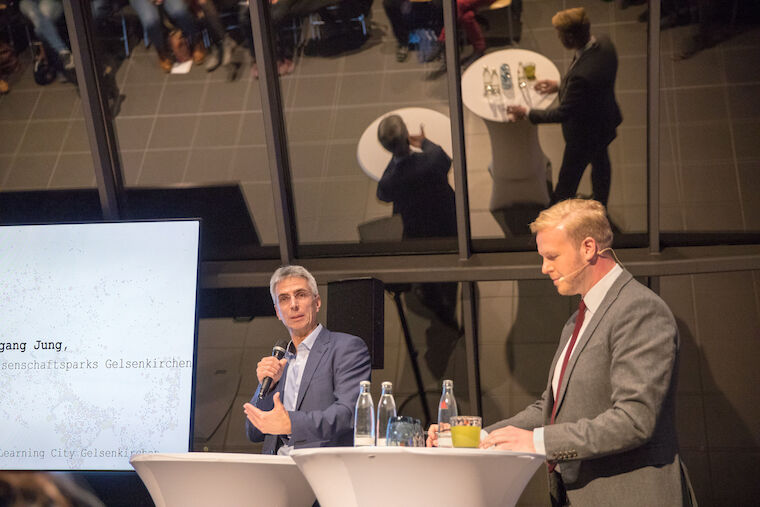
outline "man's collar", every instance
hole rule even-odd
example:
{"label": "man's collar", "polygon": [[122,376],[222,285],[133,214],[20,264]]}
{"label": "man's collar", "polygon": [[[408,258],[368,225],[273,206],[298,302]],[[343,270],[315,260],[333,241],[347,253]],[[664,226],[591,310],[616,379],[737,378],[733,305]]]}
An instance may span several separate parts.
{"label": "man's collar", "polygon": [[[317,337],[324,327],[319,323],[315,328],[301,343],[298,347],[304,347],[305,349],[310,351]],[[290,353],[294,354],[297,352],[292,349],[295,349],[292,338],[287,349]]]}
{"label": "man's collar", "polygon": [[580,58],[588,49],[592,47],[596,44],[597,40],[593,35],[591,35],[589,40],[584,47],[580,48],[581,49],[576,50],[576,59]]}
{"label": "man's collar", "polygon": [[591,289],[590,288],[584,297],[582,298],[588,310],[592,313],[594,313],[600,305],[610,288],[618,277],[623,273],[623,269],[616,263]]}

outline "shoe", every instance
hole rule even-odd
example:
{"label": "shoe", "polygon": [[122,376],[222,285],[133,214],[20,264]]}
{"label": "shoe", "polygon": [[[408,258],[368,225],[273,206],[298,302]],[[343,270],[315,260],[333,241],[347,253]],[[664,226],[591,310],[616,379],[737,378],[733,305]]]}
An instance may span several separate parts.
{"label": "shoe", "polygon": [[172,68],[173,63],[172,63],[171,59],[166,56],[163,56],[159,55],[158,59],[160,68],[166,73],[170,73]]}
{"label": "shoe", "polygon": [[193,49],[192,54],[193,61],[195,65],[200,65],[205,59],[207,54],[207,50],[202,42],[199,42],[194,45]]}
{"label": "shoe", "polygon": [[409,52],[409,49],[407,44],[399,44],[398,46],[397,44],[396,57],[396,61],[399,62],[403,62],[407,60]]}
{"label": "shoe", "polygon": [[442,59],[438,67],[430,72],[425,79],[428,80],[435,80],[439,78],[447,73],[447,67],[446,60]]}
{"label": "shoe", "polygon": [[75,70],[75,66],[73,56],[69,50],[65,49],[59,52],[59,57],[64,71],[71,71]]}
{"label": "shoe", "polygon": [[207,72],[211,72],[218,68],[221,65],[222,61],[223,46],[221,42],[212,46],[211,50],[206,59],[205,67]]}
{"label": "shoe", "polygon": [[9,85],[7,81],[3,79],[0,79],[0,95],[6,94],[8,93],[10,89]]}

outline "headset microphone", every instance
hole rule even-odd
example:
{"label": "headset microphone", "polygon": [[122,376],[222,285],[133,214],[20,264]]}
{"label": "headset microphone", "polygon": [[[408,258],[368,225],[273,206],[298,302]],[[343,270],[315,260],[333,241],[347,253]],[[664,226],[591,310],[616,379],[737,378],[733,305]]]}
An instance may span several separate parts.
{"label": "headset microphone", "polygon": [[575,270],[569,274],[567,275],[563,275],[556,280],[558,281],[564,281],[569,278],[571,278],[578,274],[590,264],[590,262],[586,261],[581,267]]}
{"label": "headset microphone", "polygon": [[[558,278],[557,281],[564,281],[569,278],[573,277],[587,267],[590,263],[589,261],[585,261],[583,265],[579,268],[567,275],[563,275]],[[600,255],[604,253],[609,250],[614,254],[614,251],[609,247],[601,250],[597,252],[597,255]]]}

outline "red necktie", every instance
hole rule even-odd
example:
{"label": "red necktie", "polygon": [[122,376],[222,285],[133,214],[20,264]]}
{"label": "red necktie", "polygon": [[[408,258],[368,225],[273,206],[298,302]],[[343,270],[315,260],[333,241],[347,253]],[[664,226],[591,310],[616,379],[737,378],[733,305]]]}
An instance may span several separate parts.
{"label": "red necktie", "polygon": [[[553,406],[550,424],[553,424],[559,404],[558,402],[559,398],[558,394],[561,387],[563,378],[568,362],[582,326],[584,319],[586,307],[584,302],[581,298],[578,311],[576,318],[574,330],[570,341],[563,359],[562,365],[558,382],[557,393],[555,393]],[[551,462],[546,464],[550,473],[554,471],[557,463]]]}
{"label": "red necktie", "polygon": [[554,401],[550,424],[554,423],[555,418],[558,407],[559,393],[566,368],[584,320],[586,307],[584,301],[581,299],[579,306],[578,313],[576,318],[574,330],[570,341],[563,359],[558,382],[557,392],[554,396]]}

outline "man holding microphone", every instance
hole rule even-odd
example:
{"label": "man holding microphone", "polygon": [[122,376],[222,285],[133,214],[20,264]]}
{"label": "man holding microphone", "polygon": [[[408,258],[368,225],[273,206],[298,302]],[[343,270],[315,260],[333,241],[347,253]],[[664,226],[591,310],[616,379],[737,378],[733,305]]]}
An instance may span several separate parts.
{"label": "man holding microphone", "polygon": [[[271,356],[262,358],[256,367],[259,386],[250,403],[244,405],[247,435],[252,442],[264,442],[262,452],[266,454],[286,454],[294,448],[349,446],[353,444],[353,414],[361,381],[370,379],[371,368],[369,352],[364,341],[359,337],[327,330],[317,320],[317,314],[322,306],[315,278],[302,266],[284,266],[275,271],[270,281],[270,291],[277,315],[288,330],[291,339],[282,358]],[[271,379],[271,390],[259,396],[267,378]]]}

